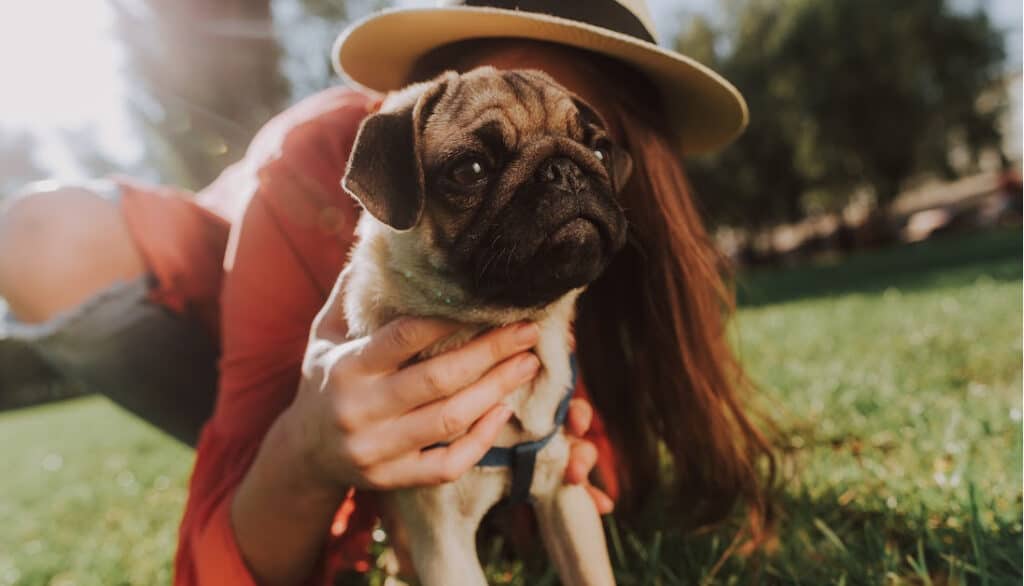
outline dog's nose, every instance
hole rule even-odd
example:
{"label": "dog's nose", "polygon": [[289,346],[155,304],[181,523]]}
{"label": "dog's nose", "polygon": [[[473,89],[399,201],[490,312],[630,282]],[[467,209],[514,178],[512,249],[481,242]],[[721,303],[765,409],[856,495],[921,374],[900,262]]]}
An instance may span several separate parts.
{"label": "dog's nose", "polygon": [[545,161],[538,167],[535,176],[537,182],[549,184],[567,191],[576,192],[582,188],[584,183],[584,174],[577,164],[567,157],[554,157]]}

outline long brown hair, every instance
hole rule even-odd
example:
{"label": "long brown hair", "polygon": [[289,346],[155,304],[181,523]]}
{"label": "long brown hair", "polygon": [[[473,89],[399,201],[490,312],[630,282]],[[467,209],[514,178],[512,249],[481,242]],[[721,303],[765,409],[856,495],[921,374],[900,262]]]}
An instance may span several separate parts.
{"label": "long brown hair", "polygon": [[[648,79],[617,61],[583,51],[561,47],[608,84],[617,111],[603,114],[616,117],[634,161],[634,175],[619,197],[629,221],[629,243],[581,297],[576,325],[577,351],[585,383],[618,456],[619,511],[636,512],[655,490],[667,490],[684,527],[708,526],[726,519],[741,501],[748,505],[748,536],[755,545],[763,542],[772,520],[769,491],[774,480],[775,462],[768,442],[749,417],[740,397],[751,388],[729,345],[724,325],[734,308],[734,297],[723,270],[726,265],[703,225],[678,155],[666,136],[658,130],[663,110],[657,92]],[[421,59],[411,76],[413,81],[427,79],[448,68],[466,69],[474,64],[471,56],[507,43],[520,47],[531,40],[477,40],[446,46]],[[662,453],[668,456],[671,466],[663,466]]]}

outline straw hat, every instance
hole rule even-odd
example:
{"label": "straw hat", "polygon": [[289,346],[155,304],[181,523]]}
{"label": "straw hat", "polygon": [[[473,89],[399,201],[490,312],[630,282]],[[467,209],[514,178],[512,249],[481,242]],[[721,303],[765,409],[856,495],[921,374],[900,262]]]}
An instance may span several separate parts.
{"label": "straw hat", "polygon": [[736,88],[710,69],[688,57],[659,47],[646,3],[642,0],[463,0],[432,8],[393,9],[377,13],[352,24],[337,39],[333,52],[335,68],[355,83],[376,91],[385,92],[401,88],[416,61],[431,50],[458,41],[481,38],[513,37],[553,42],[596,52],[625,62],[647,75],[662,91],[672,133],[680,150],[685,154],[706,153],[723,147],[739,135],[747,124],[748,115],[745,101]]}

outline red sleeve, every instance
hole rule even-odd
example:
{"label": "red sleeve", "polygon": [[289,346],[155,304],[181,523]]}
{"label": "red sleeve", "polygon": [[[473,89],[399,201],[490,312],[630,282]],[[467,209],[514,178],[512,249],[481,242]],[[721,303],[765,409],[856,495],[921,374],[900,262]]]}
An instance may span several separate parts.
{"label": "red sleeve", "polygon": [[[251,185],[248,201],[237,205],[243,216],[232,227],[225,259],[225,274],[220,298],[222,353],[217,407],[200,440],[175,563],[175,584],[182,586],[253,584],[238,550],[230,523],[230,498],[250,466],[269,427],[294,398],[310,325],[345,262],[357,214],[354,204],[339,185],[358,125],[373,105],[366,96],[342,89],[329,90],[299,104],[269,123],[256,137],[245,159],[230,171],[235,180],[216,183],[199,197],[206,202],[218,200],[215,191],[226,185]],[[348,534],[360,529],[345,523]]]}

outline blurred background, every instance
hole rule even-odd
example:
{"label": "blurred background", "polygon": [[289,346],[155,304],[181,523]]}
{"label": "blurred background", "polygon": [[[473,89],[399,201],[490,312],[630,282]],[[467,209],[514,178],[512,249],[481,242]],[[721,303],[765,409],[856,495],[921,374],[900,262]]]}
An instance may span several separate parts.
{"label": "blurred background", "polygon": [[[998,220],[995,209],[982,218],[972,216],[988,203],[978,196],[1004,186],[1021,160],[1021,4],[1012,0],[916,0],[903,2],[836,0],[655,0],[651,3],[664,45],[684,51],[726,75],[747,96],[753,117],[750,129],[737,144],[718,157],[690,162],[691,173],[709,220],[718,228],[723,246],[747,263],[788,261],[833,249],[844,250],[924,237],[951,224]],[[305,96],[339,81],[328,64],[329,45],[343,24],[394,2],[365,0],[42,0],[26,3],[4,0],[7,7],[0,31],[0,166],[0,193],[9,193],[30,180],[87,178],[115,172],[199,190],[225,166],[240,157],[251,136],[270,116]],[[430,5],[422,0],[398,5]]]}
{"label": "blurred background", "polygon": [[[764,392],[758,399],[776,422],[773,432],[787,471],[782,534],[764,570],[770,583],[1020,583],[1021,561],[1021,4],[1015,0],[649,0],[663,42],[711,66],[737,85],[749,101],[752,124],[740,140],[719,155],[686,161],[700,203],[721,247],[740,267],[736,348]],[[310,93],[339,83],[327,60],[330,45],[345,23],[396,2],[366,0],[0,0],[0,200],[35,180],[76,180],[116,173],[199,190],[242,154],[255,131],[273,115]],[[149,584],[166,582],[192,454],[101,400],[50,401],[78,394],[74,388],[42,378],[32,387],[6,388],[0,376],[0,514],[0,584]],[[614,556],[627,584],[747,582],[753,574],[747,557],[728,550],[728,531],[695,537],[671,534],[654,525],[625,532]],[[552,583],[544,568],[508,566],[498,556],[492,566],[496,583]]]}

